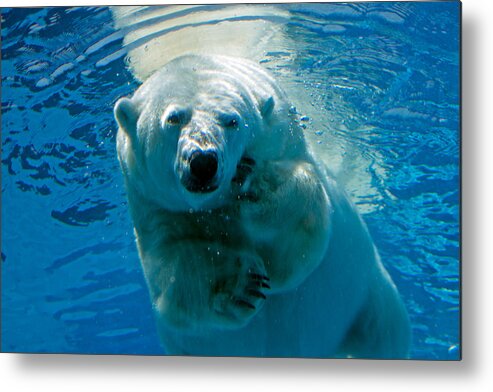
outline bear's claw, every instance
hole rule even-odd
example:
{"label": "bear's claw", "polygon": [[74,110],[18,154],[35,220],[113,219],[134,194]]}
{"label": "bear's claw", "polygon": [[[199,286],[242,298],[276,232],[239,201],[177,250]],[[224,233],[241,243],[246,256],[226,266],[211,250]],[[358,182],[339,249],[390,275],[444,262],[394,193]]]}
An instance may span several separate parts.
{"label": "bear's claw", "polygon": [[244,184],[248,176],[252,173],[254,169],[253,168],[255,165],[255,161],[251,158],[247,157],[243,157],[240,161],[237,166],[237,171],[235,177],[233,177],[232,182],[238,183],[240,187]]}
{"label": "bear's claw", "polygon": [[237,306],[244,307],[254,310],[256,310],[256,307],[252,304],[245,300],[240,298],[236,298],[235,301],[234,301]]}
{"label": "bear's claw", "polygon": [[253,289],[249,289],[248,292],[249,295],[259,298],[266,299],[266,296],[261,292],[257,290]]}
{"label": "bear's claw", "polygon": [[259,198],[256,193],[252,192],[246,192],[244,193],[240,193],[238,196],[238,200],[243,200],[253,202],[258,202],[259,200]]}
{"label": "bear's claw", "polygon": [[251,278],[255,280],[263,280],[270,281],[270,280],[267,276],[255,273],[249,272],[248,274],[250,278]]}

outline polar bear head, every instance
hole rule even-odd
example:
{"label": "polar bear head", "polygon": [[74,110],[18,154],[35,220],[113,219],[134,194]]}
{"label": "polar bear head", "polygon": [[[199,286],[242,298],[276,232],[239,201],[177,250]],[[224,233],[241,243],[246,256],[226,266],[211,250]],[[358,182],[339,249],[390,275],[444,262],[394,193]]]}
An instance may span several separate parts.
{"label": "polar bear head", "polygon": [[118,155],[128,188],[164,208],[173,211],[184,211],[192,209],[215,208],[225,204],[231,196],[231,183],[241,159],[245,157],[259,162],[284,156],[291,145],[304,146],[301,131],[294,126],[284,94],[270,75],[258,65],[246,60],[221,56],[202,56],[188,55],[173,60],[147,80],[136,92],[132,98],[122,98],[116,103],[114,112],[119,128],[117,139]]}

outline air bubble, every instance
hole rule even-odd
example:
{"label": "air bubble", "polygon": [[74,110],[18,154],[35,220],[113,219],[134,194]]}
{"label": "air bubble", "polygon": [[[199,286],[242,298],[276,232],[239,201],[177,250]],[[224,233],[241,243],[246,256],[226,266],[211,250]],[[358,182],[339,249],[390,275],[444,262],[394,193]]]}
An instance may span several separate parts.
{"label": "air bubble", "polygon": [[451,345],[448,349],[448,353],[451,355],[458,355],[459,351],[459,346],[455,344],[453,345]]}

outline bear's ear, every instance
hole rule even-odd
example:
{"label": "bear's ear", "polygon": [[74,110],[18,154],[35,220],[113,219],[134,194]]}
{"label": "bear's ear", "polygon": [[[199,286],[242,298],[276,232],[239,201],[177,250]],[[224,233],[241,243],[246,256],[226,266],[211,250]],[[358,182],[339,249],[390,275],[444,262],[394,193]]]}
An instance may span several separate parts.
{"label": "bear's ear", "polygon": [[259,108],[263,118],[265,118],[269,117],[273,110],[275,105],[274,99],[271,95],[270,97],[261,99],[260,102]]}
{"label": "bear's ear", "polygon": [[138,117],[138,113],[137,109],[134,104],[130,99],[124,97],[118,100],[115,105],[114,111],[114,115],[117,122],[120,128],[124,131],[132,138],[133,138],[136,132],[136,126]]}

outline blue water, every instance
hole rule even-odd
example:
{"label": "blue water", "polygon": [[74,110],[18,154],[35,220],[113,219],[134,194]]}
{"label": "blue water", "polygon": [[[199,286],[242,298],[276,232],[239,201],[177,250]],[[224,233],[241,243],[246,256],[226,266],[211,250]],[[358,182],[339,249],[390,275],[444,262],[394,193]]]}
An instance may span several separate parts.
{"label": "blue water", "polygon": [[[126,67],[122,33],[115,30],[110,10],[105,7],[2,9],[2,129],[2,351],[35,352],[162,354],[153,320],[152,311],[134,243],[123,183],[115,151],[115,125],[111,109],[118,98],[129,94],[139,86]],[[295,60],[279,65],[285,52],[273,50],[265,54],[264,65],[275,73],[287,75],[309,94],[312,108],[316,108],[318,123],[307,127],[307,135],[317,150],[340,156],[337,170],[342,182],[362,213],[384,261],[403,297],[410,313],[413,331],[412,359],[457,359],[460,353],[459,202],[459,109],[459,4],[455,2],[425,3],[386,3],[288,5],[291,17],[283,21],[286,34],[297,44]]]}

